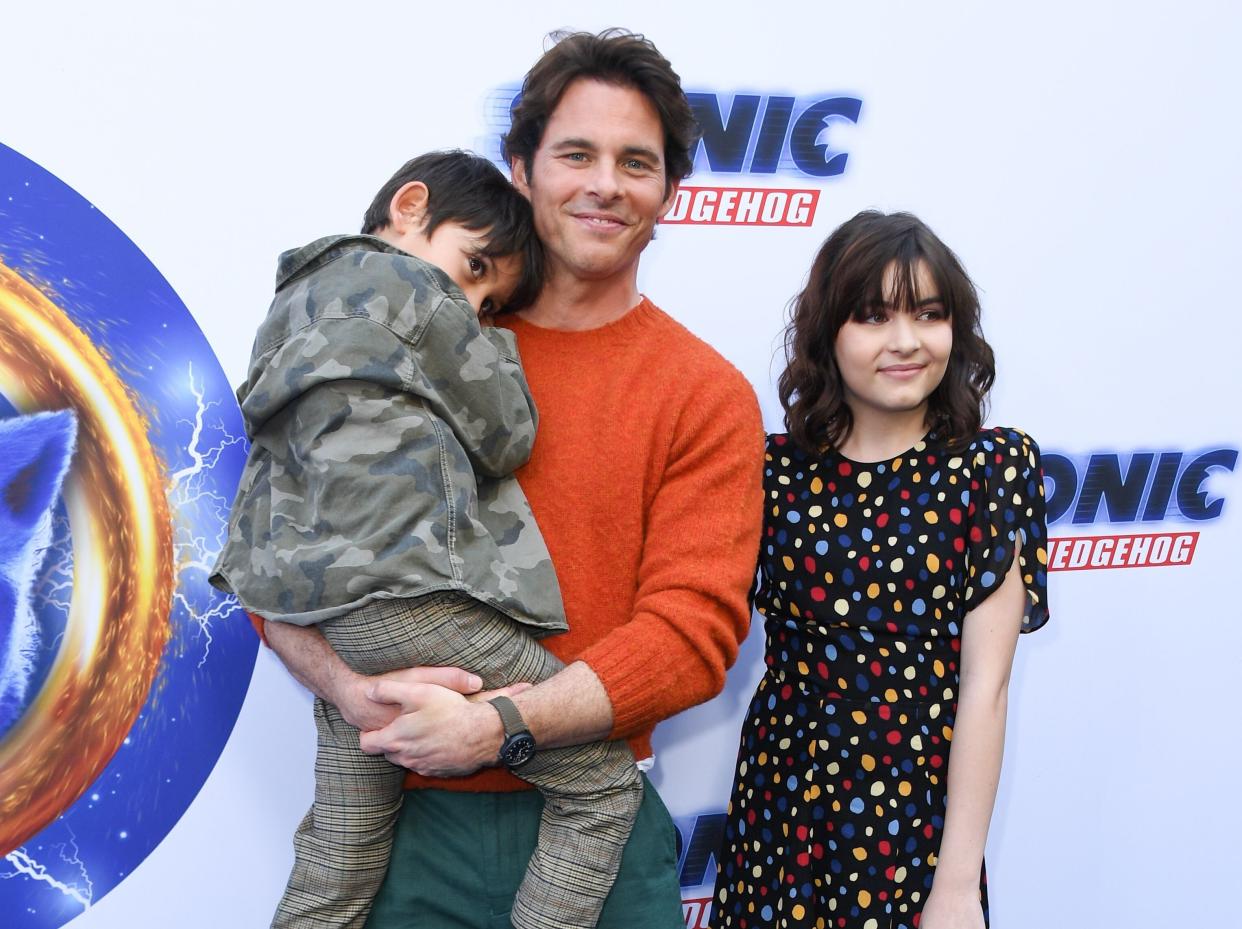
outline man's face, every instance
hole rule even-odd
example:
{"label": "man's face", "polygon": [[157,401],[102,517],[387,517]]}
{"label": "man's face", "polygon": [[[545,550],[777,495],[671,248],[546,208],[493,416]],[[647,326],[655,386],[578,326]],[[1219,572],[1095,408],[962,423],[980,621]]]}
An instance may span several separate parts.
{"label": "man's face", "polygon": [[581,78],[568,87],[549,120],[541,142],[534,155],[529,182],[523,161],[515,160],[513,171],[515,185],[532,203],[537,233],[545,248],[550,281],[564,274],[583,281],[606,281],[625,275],[635,279],[640,253],[651,240],[655,222],[671,207],[676,186],[666,188],[663,129],[657,112],[647,98],[637,90]]}

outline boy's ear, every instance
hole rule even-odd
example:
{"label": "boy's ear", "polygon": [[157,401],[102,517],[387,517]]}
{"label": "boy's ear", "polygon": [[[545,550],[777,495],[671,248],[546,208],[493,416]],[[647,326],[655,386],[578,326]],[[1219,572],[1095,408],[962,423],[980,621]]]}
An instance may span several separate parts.
{"label": "boy's ear", "polygon": [[404,185],[394,194],[389,206],[389,221],[391,227],[399,236],[407,231],[420,231],[425,223],[425,217],[429,199],[429,190],[425,183],[418,181],[413,181]]}

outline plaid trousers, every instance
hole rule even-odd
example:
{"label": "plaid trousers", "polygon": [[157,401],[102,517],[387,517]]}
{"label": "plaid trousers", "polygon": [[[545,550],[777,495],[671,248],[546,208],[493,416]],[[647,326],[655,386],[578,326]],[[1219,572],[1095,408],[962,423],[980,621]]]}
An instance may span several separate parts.
{"label": "plaid trousers", "polygon": [[[335,706],[318,698],[315,702],[317,741],[314,802],[294,835],[294,868],[273,920],[271,929],[361,929],[387,869],[406,771],[382,758],[361,752],[357,729],[345,722]],[[516,773],[543,792],[545,800],[537,842],[510,913],[514,929],[589,929],[594,926],[619,868],[622,853],[642,801],[642,780],[625,742],[604,741],[539,751]],[[521,681],[542,682],[564,666],[518,623],[483,603],[457,591],[415,598],[375,601],[340,618],[322,623],[320,629],[338,654],[354,671],[370,675],[413,666],[458,666],[481,676],[485,690]]]}

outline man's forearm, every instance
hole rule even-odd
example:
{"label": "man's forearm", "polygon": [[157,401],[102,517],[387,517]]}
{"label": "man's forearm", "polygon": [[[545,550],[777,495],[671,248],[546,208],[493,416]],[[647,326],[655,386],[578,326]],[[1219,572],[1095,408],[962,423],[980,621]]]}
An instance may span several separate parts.
{"label": "man's forearm", "polygon": [[269,621],[265,624],[264,633],[268,643],[294,678],[318,697],[334,703],[338,702],[342,685],[357,676],[336,653],[317,627],[296,625],[284,622]]}
{"label": "man's forearm", "polygon": [[[569,665],[552,677],[536,686],[515,695],[512,699],[540,749],[556,748],[607,739],[613,727],[613,712],[611,703],[601,682],[586,663],[579,661]],[[475,707],[475,727],[463,722],[454,726],[467,766],[482,766],[494,763],[505,738],[499,715],[492,707]]]}
{"label": "man's forearm", "polygon": [[397,709],[373,701],[368,694],[373,685],[372,679],[353,671],[340,657],[316,626],[305,626],[273,621],[265,624],[265,635],[269,644],[295,679],[317,696],[336,706],[346,721],[361,730],[375,729],[387,725],[397,713]]}
{"label": "man's forearm", "polygon": [[549,748],[580,744],[607,738],[613,727],[613,709],[606,690],[595,673],[586,663],[579,661],[571,664],[548,680],[515,697],[514,701],[540,747]]}

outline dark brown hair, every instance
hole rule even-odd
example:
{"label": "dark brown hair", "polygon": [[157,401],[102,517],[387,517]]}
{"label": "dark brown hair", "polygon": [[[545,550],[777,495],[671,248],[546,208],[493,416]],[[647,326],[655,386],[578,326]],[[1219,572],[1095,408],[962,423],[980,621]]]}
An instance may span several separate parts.
{"label": "dark brown hair", "polygon": [[534,156],[550,119],[566,90],[575,80],[590,79],[636,90],[645,96],[655,108],[664,131],[664,159],[666,174],[666,194],[692,171],[694,149],[701,133],[677,74],[651,41],[640,35],[616,27],[596,34],[557,32],[550,35],[555,43],[528,72],[513,110],[510,130],[502,139],[502,152],[511,169],[516,158],[522,159],[529,182]]}
{"label": "dark brown hair", "polygon": [[380,188],[364,215],[361,232],[374,234],[390,226],[389,207],[396,192],[409,183],[419,181],[427,185],[428,197],[423,232],[428,238],[444,223],[456,224],[475,232],[486,232],[487,241],[482,254],[494,258],[516,256],[521,264],[521,275],[507,304],[501,311],[515,311],[530,306],[539,295],[543,281],[543,251],[535,234],[532,207],[492,162],[474,153],[460,150],[443,150],[420,155],[407,162]]}
{"label": "dark brown hair", "polygon": [[[953,342],[945,376],[929,398],[928,424],[948,446],[961,446],[973,440],[985,415],[985,399],[995,377],[994,354],[981,333],[978,292],[954,253],[918,218],[910,214],[863,211],[837,228],[822,245],[812,265],[806,286],[794,299],[784,341],[787,366],[779,380],[779,398],[785,410],[785,427],[796,444],[816,455],[827,447],[838,447],[854,425],[835,355],[835,341],[843,324],[889,302],[898,311],[908,311],[917,304],[917,264],[924,261],[951,322]],[[895,264],[896,275],[887,301],[883,292],[885,270]]]}

